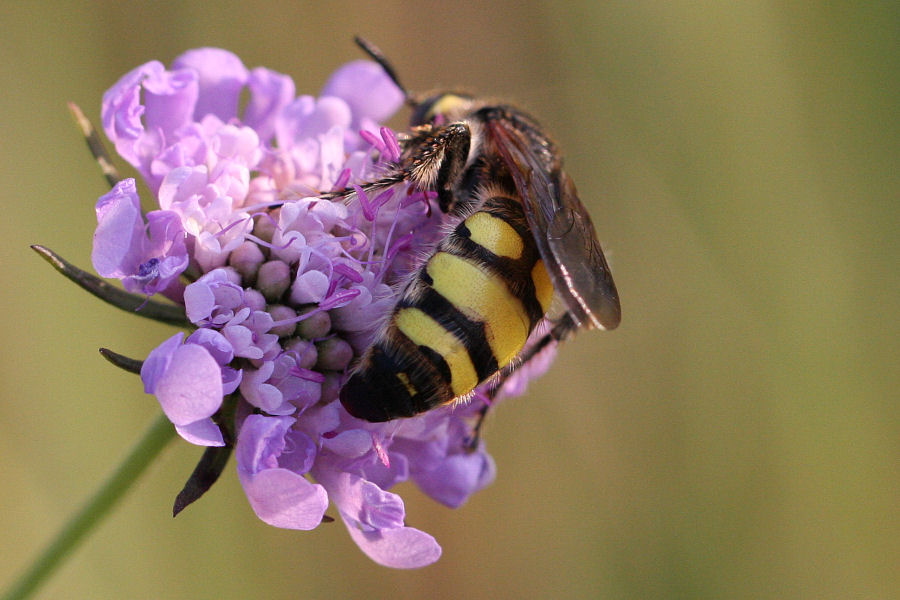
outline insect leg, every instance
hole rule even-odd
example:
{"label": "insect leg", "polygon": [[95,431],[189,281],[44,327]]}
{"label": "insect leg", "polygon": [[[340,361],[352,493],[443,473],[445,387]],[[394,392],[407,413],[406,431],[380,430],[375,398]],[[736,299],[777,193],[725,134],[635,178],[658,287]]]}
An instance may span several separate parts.
{"label": "insect leg", "polygon": [[435,128],[427,127],[420,133],[409,141],[409,149],[406,170],[411,178],[421,189],[434,189],[438,194],[439,207],[446,213],[453,211],[472,201],[469,197],[461,197],[469,192],[460,185],[468,161],[471,139],[471,132],[468,124],[464,122],[456,122]]}
{"label": "insect leg", "polygon": [[517,360],[502,369],[494,385],[491,386],[485,406],[479,411],[478,418],[474,426],[472,435],[467,444],[467,451],[472,452],[477,449],[480,439],[481,430],[492,402],[510,376],[518,369],[524,366],[552,343],[560,341],[566,338],[578,328],[570,313],[566,312],[552,327],[549,332],[539,339],[522,353]]}
{"label": "insect leg", "polygon": [[[437,192],[440,209],[445,213],[454,212],[472,202],[467,190],[462,190],[460,185],[468,159],[471,137],[469,125],[461,121],[439,127],[423,126],[418,133],[404,144],[404,157],[397,171],[377,180],[359,186],[368,194],[375,193],[402,182],[411,181],[421,190],[432,190]],[[325,199],[348,198],[355,193],[352,188],[321,195]]]}

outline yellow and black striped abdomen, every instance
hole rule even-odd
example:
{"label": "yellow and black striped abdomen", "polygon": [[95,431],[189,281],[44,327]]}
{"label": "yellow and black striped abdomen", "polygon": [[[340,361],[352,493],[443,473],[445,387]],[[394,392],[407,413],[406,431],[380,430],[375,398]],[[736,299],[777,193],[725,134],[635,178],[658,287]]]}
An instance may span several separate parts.
{"label": "yellow and black striped abdomen", "polygon": [[507,194],[493,194],[478,210],[463,221],[445,238],[402,293],[386,329],[362,358],[359,366],[341,390],[341,401],[352,415],[371,421],[382,421],[414,415],[466,395],[509,363],[522,349],[528,336],[547,311],[553,295],[553,287],[526,221],[521,202]]}

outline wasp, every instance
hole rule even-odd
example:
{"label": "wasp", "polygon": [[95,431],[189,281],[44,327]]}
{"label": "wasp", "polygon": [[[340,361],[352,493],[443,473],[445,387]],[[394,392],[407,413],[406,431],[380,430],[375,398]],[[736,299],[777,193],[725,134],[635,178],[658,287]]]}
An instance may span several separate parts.
{"label": "wasp", "polygon": [[[617,290],[588,213],[578,197],[574,184],[563,170],[559,151],[535,119],[515,107],[449,91],[419,98],[405,91],[390,63],[376,47],[358,37],[355,42],[380,65],[405,94],[412,109],[411,129],[396,170],[362,188],[375,191],[404,181],[437,193],[439,208],[460,221],[439,243],[424,263],[407,281],[389,318],[340,391],[340,401],[350,414],[373,423],[413,416],[435,407],[467,399],[478,385],[492,380],[497,388],[503,379],[549,344],[564,339],[580,328],[612,330],[620,323],[620,305]],[[538,323],[548,316],[554,295],[561,299],[562,313],[552,318],[549,332],[522,352],[528,338]]]}

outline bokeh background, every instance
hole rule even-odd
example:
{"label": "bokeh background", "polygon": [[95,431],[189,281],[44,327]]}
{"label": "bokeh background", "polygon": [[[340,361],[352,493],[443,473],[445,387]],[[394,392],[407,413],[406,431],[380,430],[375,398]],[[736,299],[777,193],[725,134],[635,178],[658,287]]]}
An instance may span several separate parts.
{"label": "bokeh background", "polygon": [[438,564],[411,573],[378,568],[358,551],[339,522],[308,533],[273,529],[254,518],[231,467],[208,496],[173,521],[170,504],[200,453],[184,442],[173,442],[131,493],[39,594],[43,598],[892,598],[900,591],[900,327],[900,176],[898,4],[761,1],[728,2],[303,2],[3,3],[0,11],[0,171],[2,179],[0,406],[0,586],[6,586],[102,481],[159,411],[134,377],[109,366],[96,352],[101,345],[141,358],[172,331],[105,306],[65,281],[28,249],[30,243],[45,243],[78,264],[89,267],[94,203],[105,187],[65,109],[73,99],[97,122],[101,93],[123,73],[152,58],[168,62],[185,49],[209,44],[230,48],[250,67],[262,65],[293,75],[299,91],[316,93],[335,67],[360,55],[350,36],[361,33],[383,47],[410,88],[459,87],[514,100],[540,117],[559,142],[612,263],[623,302],[624,322],[616,332],[583,334],[563,348],[555,366],[528,394],[497,409],[484,434],[500,469],[496,483],[456,511],[438,506],[410,487],[402,487],[410,523],[436,535],[445,552]]}

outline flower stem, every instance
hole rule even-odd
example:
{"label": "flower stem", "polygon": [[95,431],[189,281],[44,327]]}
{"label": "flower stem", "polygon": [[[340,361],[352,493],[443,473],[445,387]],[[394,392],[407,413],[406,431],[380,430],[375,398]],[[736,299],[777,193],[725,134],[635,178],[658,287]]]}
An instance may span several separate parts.
{"label": "flower stem", "polygon": [[125,494],[131,486],[175,435],[174,428],[164,414],[160,415],[116,470],[95,494],[64,527],[57,536],[29,568],[2,596],[2,600],[17,600],[29,597],[102,520]]}

